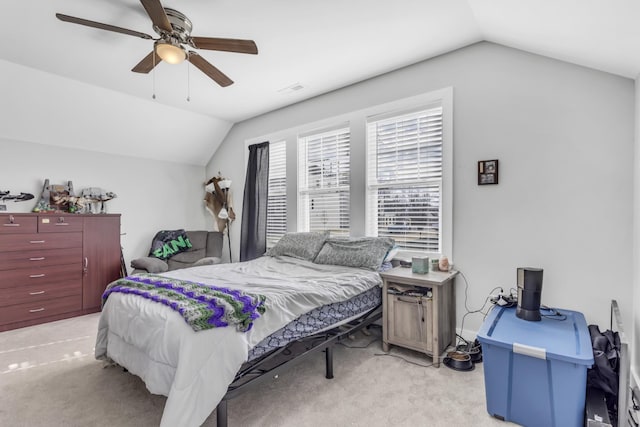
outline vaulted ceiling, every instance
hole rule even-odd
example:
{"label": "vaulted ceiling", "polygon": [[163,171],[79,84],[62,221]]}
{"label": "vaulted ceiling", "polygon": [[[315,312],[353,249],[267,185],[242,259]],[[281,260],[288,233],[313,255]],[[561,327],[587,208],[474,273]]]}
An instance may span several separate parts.
{"label": "vaulted ceiling", "polygon": [[153,41],[59,21],[54,14],[59,13],[126,28],[156,36],[149,18],[139,0],[11,0],[3,3],[3,24],[0,28],[0,59],[108,90],[122,93],[231,124],[483,40],[497,43],[635,79],[640,70],[640,2],[633,0],[385,0],[330,0],[306,1],[284,0],[162,0],[163,6],[176,9],[188,16],[193,23],[192,35],[255,40],[259,55],[199,50],[200,55],[235,81],[231,86],[222,87],[187,62],[177,65],[161,63],[149,74],[132,73],[130,69],[152,50]]}

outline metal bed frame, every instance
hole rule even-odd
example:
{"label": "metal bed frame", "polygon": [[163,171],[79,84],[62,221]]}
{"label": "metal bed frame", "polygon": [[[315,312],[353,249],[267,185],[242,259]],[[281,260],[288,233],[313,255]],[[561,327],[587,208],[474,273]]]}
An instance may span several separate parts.
{"label": "metal bed frame", "polygon": [[228,427],[227,404],[229,400],[250,389],[272,378],[277,378],[280,373],[285,371],[294,365],[306,359],[317,352],[324,351],[325,355],[326,379],[333,379],[333,347],[338,341],[342,340],[358,331],[368,327],[374,322],[382,317],[382,309],[381,304],[357,318],[338,327],[293,341],[258,358],[242,365],[234,380],[229,386],[226,394],[217,406],[217,427]]}

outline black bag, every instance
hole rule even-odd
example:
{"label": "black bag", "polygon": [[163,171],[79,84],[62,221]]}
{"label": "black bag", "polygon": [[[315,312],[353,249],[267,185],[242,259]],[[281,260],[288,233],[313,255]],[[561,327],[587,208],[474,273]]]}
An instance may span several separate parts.
{"label": "black bag", "polygon": [[594,360],[594,366],[587,371],[587,387],[593,387],[601,390],[604,392],[608,410],[612,420],[617,420],[617,410],[620,356],[620,350],[621,346],[620,342],[619,333],[608,330],[602,333],[597,325],[589,325],[588,327],[592,344]]}

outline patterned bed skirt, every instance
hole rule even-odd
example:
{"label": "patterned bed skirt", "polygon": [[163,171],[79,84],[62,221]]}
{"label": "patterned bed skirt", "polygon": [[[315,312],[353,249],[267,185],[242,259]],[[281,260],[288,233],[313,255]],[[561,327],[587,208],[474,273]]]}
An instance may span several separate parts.
{"label": "patterned bed skirt", "polygon": [[346,320],[373,309],[381,303],[381,288],[376,286],[346,301],[326,305],[315,309],[301,316],[265,338],[249,351],[248,361],[253,360],[277,348],[283,347],[290,342],[313,334]]}

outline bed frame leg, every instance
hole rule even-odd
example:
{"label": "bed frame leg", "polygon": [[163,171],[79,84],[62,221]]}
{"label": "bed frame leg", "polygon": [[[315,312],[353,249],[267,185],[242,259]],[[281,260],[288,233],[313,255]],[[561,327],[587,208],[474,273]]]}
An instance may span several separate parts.
{"label": "bed frame leg", "polygon": [[326,369],[326,378],[328,379],[332,379],[333,377],[333,346],[331,345],[325,349]]}
{"label": "bed frame leg", "polygon": [[227,400],[223,399],[224,400],[221,400],[217,406],[217,427],[227,427]]}

